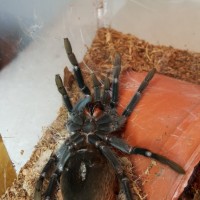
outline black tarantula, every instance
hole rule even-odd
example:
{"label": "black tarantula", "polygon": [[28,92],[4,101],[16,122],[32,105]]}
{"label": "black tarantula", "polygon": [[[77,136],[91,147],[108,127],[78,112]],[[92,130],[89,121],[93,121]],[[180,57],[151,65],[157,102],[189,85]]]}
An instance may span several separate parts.
{"label": "black tarantula", "polygon": [[[51,155],[50,159],[44,167],[36,184],[34,199],[39,200],[44,196],[45,200],[55,199],[55,193],[59,186],[60,181],[62,195],[64,200],[87,200],[102,199],[103,194],[98,193],[101,183],[103,175],[107,170],[102,170],[106,162],[114,171],[127,200],[133,199],[129,181],[123,170],[120,162],[113,148],[126,154],[139,154],[146,157],[154,159],[168,166],[177,172],[181,174],[185,173],[184,169],[176,163],[161,155],[154,153],[147,149],[139,147],[133,147],[129,145],[122,139],[116,137],[113,133],[125,125],[126,121],[141,98],[141,94],[147,86],[157,70],[153,69],[149,72],[120,116],[116,110],[119,96],[118,90],[119,84],[119,78],[121,67],[121,60],[119,54],[116,54],[114,64],[113,79],[111,84],[109,78],[105,78],[102,89],[100,83],[93,72],[91,75],[93,83],[93,96],[84,82],[81,70],[71,47],[70,41],[66,38],[64,41],[66,51],[73,68],[74,75],[81,91],[85,95],[73,106],[63,84],[62,80],[58,74],[55,79],[57,87],[63,98],[66,107],[69,113],[69,118],[66,124],[69,136],[57,151]],[[45,179],[49,173],[51,174],[46,192],[42,195],[42,187]]]}

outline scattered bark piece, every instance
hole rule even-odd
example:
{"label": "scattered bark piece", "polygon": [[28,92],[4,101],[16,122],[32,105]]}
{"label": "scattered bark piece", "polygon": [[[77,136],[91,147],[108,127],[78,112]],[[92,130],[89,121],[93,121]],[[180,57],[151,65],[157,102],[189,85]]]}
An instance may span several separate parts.
{"label": "scattered bark piece", "polygon": [[111,63],[113,62],[115,53],[119,52],[122,58],[122,68],[125,72],[127,70],[142,71],[148,71],[154,67],[157,69],[157,72],[162,74],[193,83],[200,84],[200,53],[191,52],[189,51],[176,49],[170,46],[169,47],[161,45],[153,45],[132,35],[128,34],[124,34],[115,30],[111,29],[102,28],[98,30],[91,46],[86,54],[84,58],[85,63],[89,66],[92,70],[107,74],[108,71],[110,71]]}

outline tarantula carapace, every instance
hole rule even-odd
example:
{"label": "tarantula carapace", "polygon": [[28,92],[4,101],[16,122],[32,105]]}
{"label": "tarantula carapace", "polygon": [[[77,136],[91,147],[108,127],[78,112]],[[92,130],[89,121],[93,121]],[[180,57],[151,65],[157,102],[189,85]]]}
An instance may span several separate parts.
{"label": "tarantula carapace", "polygon": [[[176,163],[161,155],[154,153],[147,149],[139,147],[133,147],[129,145],[122,139],[113,134],[125,125],[126,121],[139,101],[142,93],[153,77],[156,71],[154,68],[149,72],[120,116],[116,110],[119,96],[118,90],[119,84],[119,78],[121,67],[121,60],[119,54],[116,54],[114,62],[113,78],[111,84],[109,78],[105,78],[102,85],[98,80],[94,73],[91,74],[93,85],[93,96],[84,82],[81,70],[71,47],[70,41],[66,38],[64,41],[66,51],[73,68],[74,75],[80,89],[84,95],[74,106],[72,104],[60,76],[56,74],[56,85],[63,98],[66,107],[69,113],[69,117],[66,123],[66,127],[69,133],[69,136],[57,151],[51,155],[50,159],[44,167],[36,184],[34,199],[39,200],[44,196],[44,199],[54,199],[55,191],[61,184],[62,195],[64,200],[87,200],[102,199],[103,194],[98,194],[98,189],[101,184],[103,173],[106,173],[103,167],[105,160],[113,169],[127,200],[132,200],[133,198],[130,187],[129,180],[125,174],[116,154],[117,150],[127,154],[139,154],[146,157],[152,158],[168,166],[177,172],[181,174],[185,173],[184,169]],[[42,194],[43,181],[50,172],[51,174],[46,192]],[[116,149],[115,153],[112,148]],[[97,167],[101,166],[102,170]]]}

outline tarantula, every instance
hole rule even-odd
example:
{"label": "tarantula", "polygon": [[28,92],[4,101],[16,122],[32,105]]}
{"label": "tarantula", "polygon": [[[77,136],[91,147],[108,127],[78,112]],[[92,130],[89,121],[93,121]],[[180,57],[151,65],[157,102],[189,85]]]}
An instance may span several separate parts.
{"label": "tarantula", "polygon": [[[139,147],[133,147],[127,144],[124,140],[117,137],[113,133],[119,130],[126,122],[128,118],[139,101],[142,93],[156,72],[155,67],[149,72],[120,116],[116,110],[119,96],[118,90],[119,84],[119,78],[121,67],[121,58],[117,53],[114,61],[113,79],[111,84],[106,76],[102,86],[93,72],[91,75],[93,83],[93,94],[92,96],[90,90],[85,84],[80,67],[74,54],[69,40],[65,37],[64,42],[66,51],[73,68],[74,75],[80,89],[84,95],[74,106],[72,104],[60,76],[56,75],[55,79],[58,90],[61,94],[69,114],[68,120],[66,123],[66,127],[69,133],[69,136],[57,151],[51,155],[49,160],[44,167],[36,184],[34,199],[39,200],[44,196],[45,199],[54,199],[55,191],[58,188],[61,181],[61,191],[64,200],[88,200],[101,199],[98,195],[103,196],[97,192],[103,176],[107,169],[102,167],[107,164],[112,167],[114,171],[127,200],[132,200],[133,198],[128,179],[124,172],[116,154],[113,150],[113,148],[126,154],[139,154],[146,157],[154,159],[168,166],[177,172],[181,174],[185,173],[184,169],[176,163],[161,155],[154,153],[147,149]],[[46,192],[42,195],[42,189],[43,183],[49,173],[51,174]]]}

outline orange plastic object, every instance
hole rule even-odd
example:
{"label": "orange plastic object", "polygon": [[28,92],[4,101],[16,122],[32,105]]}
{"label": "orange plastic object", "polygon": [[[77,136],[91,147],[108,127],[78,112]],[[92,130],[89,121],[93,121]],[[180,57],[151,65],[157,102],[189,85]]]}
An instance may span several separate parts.
{"label": "orange plastic object", "polygon": [[6,149],[1,136],[0,134],[0,196],[4,193],[9,186],[11,186],[12,183],[16,177],[16,173],[12,163]]}
{"label": "orange plastic object", "polygon": [[[181,165],[186,171],[186,175],[180,175],[173,171],[169,167],[142,156],[136,155],[131,156],[131,160],[142,184],[148,200],[168,200],[177,199],[187,184],[187,182],[192,173],[195,166],[200,160],[200,86],[171,78],[162,75],[156,74],[144,92],[142,97],[129,119],[125,129],[124,137],[130,145],[144,147],[149,149],[154,152],[165,156]],[[120,111],[122,111],[129,101],[143,79],[147,73],[141,73],[129,72],[122,77],[121,81],[120,102],[119,101]]]}

